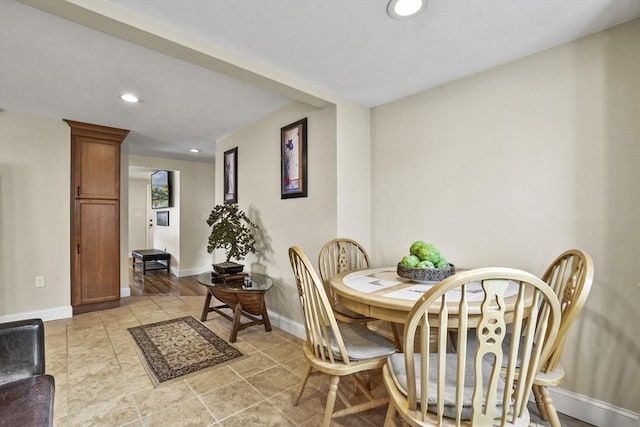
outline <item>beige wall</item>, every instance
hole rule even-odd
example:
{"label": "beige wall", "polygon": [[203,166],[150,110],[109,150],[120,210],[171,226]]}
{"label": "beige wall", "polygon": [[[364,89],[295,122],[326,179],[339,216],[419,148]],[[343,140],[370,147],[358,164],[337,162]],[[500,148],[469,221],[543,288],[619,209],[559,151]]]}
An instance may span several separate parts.
{"label": "beige wall", "polygon": [[337,186],[336,190],[337,208],[337,228],[336,237],[344,237],[351,238],[359,242],[366,248],[370,248],[371,228],[371,162],[370,109],[341,101],[336,107],[336,172]]}
{"label": "beige wall", "polygon": [[147,227],[146,206],[146,201],[147,185],[149,185],[149,179],[129,178],[128,181],[128,249],[125,253],[130,254],[133,249],[146,248],[146,231]]}
{"label": "beige wall", "polygon": [[[70,128],[62,121],[0,110],[0,321],[14,319],[22,313],[28,313],[48,320],[57,316],[70,316]],[[34,288],[35,276],[45,276],[45,288]]]}
{"label": "beige wall", "polygon": [[[264,271],[277,280],[276,285],[266,296],[268,310],[274,311],[287,319],[302,323],[299,300],[288,257],[288,248],[296,244],[315,262],[322,244],[336,236],[336,129],[335,108],[317,109],[301,103],[293,103],[287,107],[217,142],[216,149],[216,203],[222,203],[223,168],[222,164],[224,151],[238,146],[238,201],[241,208],[266,231],[265,241],[270,250],[260,254],[248,256],[244,263],[254,271]],[[280,128],[305,117],[308,117],[308,197],[282,200],[280,190]],[[216,253],[217,261],[224,260],[224,253]]]}
{"label": "beige wall", "polygon": [[162,169],[174,171],[173,182],[174,207],[167,209],[170,213],[170,227],[154,227],[154,245],[158,249],[166,248],[172,255],[172,269],[181,276],[196,274],[209,269],[212,261],[212,256],[207,253],[206,248],[209,231],[206,220],[214,202],[214,164],[208,163],[129,155],[128,162],[130,166],[144,167],[157,170]]}
{"label": "beige wall", "polygon": [[640,264],[637,260],[640,250],[640,73],[640,19],[539,54],[373,109],[372,114],[372,189],[373,256],[387,264],[395,264],[416,238],[435,243],[449,260],[460,267],[507,266],[522,268],[540,275],[558,253],[576,246],[590,253],[595,261],[595,278],[592,293],[569,337],[563,357],[567,371],[562,387],[634,411],[640,411],[640,309]]}

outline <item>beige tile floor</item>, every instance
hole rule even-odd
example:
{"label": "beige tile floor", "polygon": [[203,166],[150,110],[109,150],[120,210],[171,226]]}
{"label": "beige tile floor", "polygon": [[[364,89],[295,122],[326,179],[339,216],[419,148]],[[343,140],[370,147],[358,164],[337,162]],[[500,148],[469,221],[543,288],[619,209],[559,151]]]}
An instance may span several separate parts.
{"label": "beige tile floor", "polygon": [[[199,318],[204,296],[137,296],[122,299],[120,308],[78,315],[70,319],[45,322],[47,372],[55,376],[56,385],[54,426],[308,426],[320,426],[326,399],[327,384],[324,377],[312,377],[298,406],[293,408],[292,401],[305,365],[302,355],[300,339],[276,328],[267,334],[261,326],[240,331],[236,347],[246,355],[243,359],[154,388],[139,358],[127,328],[188,315]],[[382,426],[386,408],[382,407],[364,413],[335,420],[334,426]],[[206,325],[221,337],[228,339],[229,322],[212,312]],[[374,385],[380,379],[373,376]],[[587,425],[569,423],[565,425]]]}

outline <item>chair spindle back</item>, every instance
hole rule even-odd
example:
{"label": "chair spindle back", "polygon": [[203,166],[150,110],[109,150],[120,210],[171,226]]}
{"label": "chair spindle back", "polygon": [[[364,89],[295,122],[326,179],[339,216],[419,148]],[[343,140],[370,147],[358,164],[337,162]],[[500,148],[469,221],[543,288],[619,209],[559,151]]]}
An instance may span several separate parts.
{"label": "chair spindle back", "polygon": [[370,267],[370,259],[365,249],[357,242],[353,240],[345,238],[337,238],[326,243],[322,248],[320,252],[318,261],[320,276],[332,303],[335,303],[335,295],[327,283],[331,278],[338,274],[348,272],[366,269]]}
{"label": "chair spindle back", "polygon": [[[303,310],[307,340],[309,345],[313,350],[316,358],[326,361],[349,364],[349,358],[329,300],[321,281],[308,258],[299,247],[294,246],[289,249],[290,262],[296,279],[298,292]],[[329,343],[335,343],[339,350],[340,360],[336,361]]]}
{"label": "chair spindle back", "polygon": [[577,249],[572,249],[566,251],[558,256],[547,269],[542,278],[553,290],[558,298],[562,314],[560,328],[550,354],[543,368],[545,372],[555,369],[558,365],[566,336],[569,329],[584,305],[590,292],[593,281],[594,267],[592,258],[586,253]]}
{"label": "chair spindle back", "polygon": [[[450,408],[458,426],[463,418],[463,400],[469,401],[472,389],[472,404],[471,424],[475,426],[493,425],[496,418],[501,419],[501,424],[512,422],[524,412],[538,365],[548,354],[557,334],[560,322],[560,309],[556,295],[543,281],[524,271],[506,268],[482,268],[457,274],[444,280],[425,293],[415,305],[408,316],[404,334],[409,411],[418,411],[423,421],[428,418],[427,411],[437,413],[438,425],[442,425],[445,412],[445,395],[454,396],[456,408]],[[452,328],[458,329],[456,353],[447,353],[449,335],[447,331]],[[503,354],[502,343],[507,334],[507,324],[511,324],[511,332],[514,337],[524,336],[523,340],[513,338],[508,352]],[[477,349],[467,348],[467,333],[477,334]],[[436,330],[438,335],[437,349],[433,349],[429,337]],[[480,306],[471,303],[471,299],[477,301],[480,294],[483,298]],[[506,375],[501,375],[502,367],[506,365]],[[418,343],[420,349],[413,346]]]}

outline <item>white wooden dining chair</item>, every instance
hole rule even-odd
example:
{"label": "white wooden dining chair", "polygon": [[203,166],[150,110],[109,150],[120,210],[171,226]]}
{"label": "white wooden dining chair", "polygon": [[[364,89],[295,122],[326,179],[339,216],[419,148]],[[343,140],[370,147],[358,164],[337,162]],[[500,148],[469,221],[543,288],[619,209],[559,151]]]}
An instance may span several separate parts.
{"label": "white wooden dining chair", "polygon": [[587,300],[593,282],[594,268],[592,258],[582,250],[576,249],[570,249],[559,255],[546,270],[542,278],[553,290],[559,299],[561,311],[561,321],[559,331],[551,347],[548,358],[542,361],[540,371],[534,380],[533,389],[538,409],[542,418],[549,421],[552,427],[560,427],[559,419],[551,398],[546,387],[558,385],[566,374],[560,362],[560,357],[568,331]]}
{"label": "white wooden dining chair", "polygon": [[[560,325],[560,309],[558,299],[550,287],[540,279],[524,271],[506,268],[483,268],[459,273],[442,281],[424,294],[413,307],[407,318],[404,334],[405,352],[391,355],[383,370],[383,379],[390,396],[390,402],[384,426],[395,425],[396,412],[406,422],[414,426],[433,425],[443,426],[456,425],[480,426],[505,425],[529,425],[527,402],[540,362],[548,358]],[[457,329],[457,353],[448,353],[449,329]],[[508,334],[507,323],[514,336],[523,336],[524,340],[512,339],[508,351],[504,351],[502,344]],[[467,333],[476,335],[477,347],[467,347]],[[438,330],[437,348],[432,348],[430,337],[433,328]]]}
{"label": "white wooden dining chair", "polygon": [[[369,330],[362,324],[337,322],[324,286],[307,257],[298,247],[293,246],[289,250],[290,261],[296,281],[304,318],[306,338],[302,351],[308,363],[294,406],[298,404],[308,379],[313,371],[330,375],[330,384],[323,422],[324,427],[330,426],[332,418],[353,414],[384,405],[390,400],[386,397],[376,399],[356,374],[367,371],[382,368],[388,355],[395,352],[396,348],[382,337]],[[339,381],[342,376],[351,376],[358,388],[368,400],[362,403],[353,405],[339,387]],[[334,412],[336,397],[341,399],[346,408]]]}
{"label": "white wooden dining chair", "polygon": [[[336,238],[326,243],[320,250],[318,261],[320,275],[331,304],[336,319],[342,322],[353,323],[366,323],[375,319],[360,314],[348,309],[340,304],[333,290],[329,284],[329,280],[338,274],[367,269],[371,266],[370,258],[366,250],[361,244],[354,240],[346,238]],[[390,325],[394,341],[399,348],[401,348],[400,337],[396,325],[392,323]]]}

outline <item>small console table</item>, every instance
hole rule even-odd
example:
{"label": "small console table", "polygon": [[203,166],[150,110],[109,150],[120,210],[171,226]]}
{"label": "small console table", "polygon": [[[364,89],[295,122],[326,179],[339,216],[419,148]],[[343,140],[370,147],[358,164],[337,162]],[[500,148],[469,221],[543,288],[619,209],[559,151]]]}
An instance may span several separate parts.
{"label": "small console table", "polygon": [[[242,280],[220,284],[212,282],[212,272],[200,274],[196,280],[207,288],[207,293],[201,318],[202,322],[206,321],[208,313],[214,311],[233,323],[229,341],[235,343],[238,331],[254,325],[264,325],[266,331],[271,331],[272,329],[264,300],[264,294],[272,287],[272,279],[265,275],[255,273],[251,273]],[[210,307],[212,296],[225,304]],[[252,320],[249,322],[241,323],[242,316]],[[221,309],[231,309],[233,316],[231,316]]]}
{"label": "small console table", "polygon": [[142,269],[143,275],[146,275],[146,272],[150,270],[166,270],[168,275],[170,272],[170,261],[171,255],[165,251],[154,249],[140,249],[132,251],[132,266],[134,273],[137,266]]}

